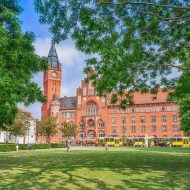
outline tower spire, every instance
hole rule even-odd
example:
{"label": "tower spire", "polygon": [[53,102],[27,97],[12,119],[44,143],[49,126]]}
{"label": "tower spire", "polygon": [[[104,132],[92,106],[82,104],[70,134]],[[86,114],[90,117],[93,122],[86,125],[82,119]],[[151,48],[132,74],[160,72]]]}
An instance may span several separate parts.
{"label": "tower spire", "polygon": [[51,47],[49,51],[48,58],[49,64],[51,65],[51,69],[59,70],[59,63],[60,65],[58,58],[55,46],[55,41],[53,38],[51,42]]}

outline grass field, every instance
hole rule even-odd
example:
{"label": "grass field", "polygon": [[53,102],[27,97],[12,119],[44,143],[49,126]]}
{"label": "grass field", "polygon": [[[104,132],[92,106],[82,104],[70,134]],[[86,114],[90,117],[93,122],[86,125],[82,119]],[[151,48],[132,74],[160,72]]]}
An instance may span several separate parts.
{"label": "grass field", "polygon": [[81,150],[77,149],[67,152],[63,149],[40,150],[30,151],[25,151],[5,153],[0,153],[0,189],[4,190],[9,189],[17,190],[24,189],[28,189],[32,190],[37,189],[49,190],[51,189],[60,190],[64,189],[71,190],[79,189],[84,190],[99,189],[108,190],[137,189],[141,189],[145,190],[150,189],[160,189],[164,190],[171,189],[171,190],[178,189],[186,190],[190,189],[190,149],[160,148],[130,148],[110,149],[106,151],[102,148],[96,148],[92,149],[88,148]]}

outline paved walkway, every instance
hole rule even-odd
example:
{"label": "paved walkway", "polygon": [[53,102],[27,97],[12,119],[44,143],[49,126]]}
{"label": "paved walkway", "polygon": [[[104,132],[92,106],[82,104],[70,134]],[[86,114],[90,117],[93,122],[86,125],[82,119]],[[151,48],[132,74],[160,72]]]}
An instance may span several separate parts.
{"label": "paved walkway", "polygon": [[[96,150],[98,151],[103,150],[101,151],[106,151],[106,148],[105,147],[101,147],[100,145],[100,147],[92,146],[73,146],[71,147],[71,151],[74,150],[91,150],[96,151]],[[108,151],[125,151],[129,149],[128,147],[110,147],[109,146]]]}

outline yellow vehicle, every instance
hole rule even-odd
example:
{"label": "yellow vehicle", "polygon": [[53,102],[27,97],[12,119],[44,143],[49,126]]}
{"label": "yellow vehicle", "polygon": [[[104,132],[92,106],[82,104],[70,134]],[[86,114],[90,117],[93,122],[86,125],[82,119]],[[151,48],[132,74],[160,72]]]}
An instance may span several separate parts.
{"label": "yellow vehicle", "polygon": [[190,147],[190,138],[188,137],[173,137],[171,138],[170,139],[170,146],[173,147]]}
{"label": "yellow vehicle", "polygon": [[103,137],[99,137],[101,138],[97,138],[95,144],[97,146],[104,146],[105,144],[105,138]]}
{"label": "yellow vehicle", "polygon": [[114,138],[115,147],[116,147],[122,146],[123,142],[122,144],[122,139],[120,138]]}
{"label": "yellow vehicle", "polygon": [[155,146],[155,139],[152,137],[148,139],[148,146],[151,147]]}
{"label": "yellow vehicle", "polygon": [[183,141],[182,137],[174,137],[170,138],[170,146],[173,147],[182,147],[183,145]]}
{"label": "yellow vehicle", "polygon": [[109,146],[117,147],[122,146],[122,143],[121,138],[117,137],[108,137],[102,138],[104,137],[100,138],[97,138],[96,141],[96,145],[99,146],[104,146],[106,144]]}
{"label": "yellow vehicle", "polygon": [[[115,147],[119,147],[123,145],[123,141],[124,143],[124,145],[129,146],[140,147],[144,147],[145,145],[145,137],[124,137],[126,138],[118,137],[101,137],[96,139],[96,146],[103,146],[106,144],[109,146]],[[151,147],[155,146],[159,146],[164,147],[162,146],[180,147],[190,147],[190,138],[188,137],[149,137],[148,140],[148,146]]]}
{"label": "yellow vehicle", "polygon": [[182,138],[183,142],[183,147],[190,147],[190,138],[188,137],[184,137]]}
{"label": "yellow vehicle", "polygon": [[145,146],[145,138],[143,137],[134,137],[134,146],[137,147],[141,147]]}

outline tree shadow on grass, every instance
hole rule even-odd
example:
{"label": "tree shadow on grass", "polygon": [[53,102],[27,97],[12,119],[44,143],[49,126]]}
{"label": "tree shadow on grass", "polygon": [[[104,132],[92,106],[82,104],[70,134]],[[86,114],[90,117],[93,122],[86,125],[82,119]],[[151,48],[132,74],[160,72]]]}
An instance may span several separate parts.
{"label": "tree shadow on grass", "polygon": [[60,152],[62,151],[53,152],[49,151],[45,152],[39,152],[33,152],[20,154],[10,157],[6,154],[2,155],[0,159],[0,179],[1,177],[0,185],[0,189],[64,189],[68,190],[73,189],[89,190],[94,189],[143,189],[188,189],[190,186],[189,176],[190,168],[190,159],[189,155],[160,155],[151,153],[147,154],[140,152],[105,152],[101,151],[97,152],[74,151],[70,153]]}

